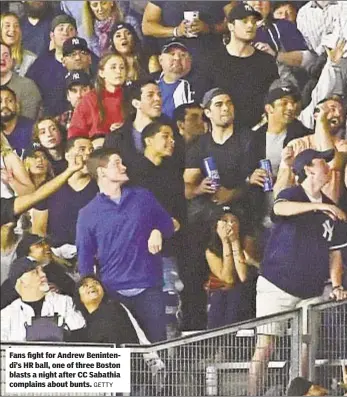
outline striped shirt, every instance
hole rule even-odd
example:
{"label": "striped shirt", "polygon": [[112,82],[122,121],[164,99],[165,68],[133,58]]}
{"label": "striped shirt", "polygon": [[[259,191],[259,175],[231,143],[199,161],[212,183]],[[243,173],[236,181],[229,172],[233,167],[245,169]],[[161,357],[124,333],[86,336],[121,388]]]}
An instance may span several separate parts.
{"label": "striped shirt", "polygon": [[[343,1],[331,1],[322,9],[315,1],[311,1],[299,9],[297,20],[297,26],[303,35],[309,48],[319,55],[323,54],[325,51],[324,46],[331,48],[335,47],[336,43],[339,38],[345,38],[347,41],[347,2]],[[347,57],[347,46],[346,44],[345,49],[344,57]]]}

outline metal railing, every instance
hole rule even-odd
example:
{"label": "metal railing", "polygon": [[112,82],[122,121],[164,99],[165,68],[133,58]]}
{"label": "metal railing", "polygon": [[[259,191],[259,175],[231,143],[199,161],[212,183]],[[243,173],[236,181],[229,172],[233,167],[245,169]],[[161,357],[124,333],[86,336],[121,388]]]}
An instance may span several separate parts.
{"label": "metal railing", "polygon": [[[269,316],[210,331],[205,331],[195,335],[145,347],[132,347],[132,385],[131,396],[159,395],[164,396],[217,396],[247,395],[250,363],[255,349],[256,341],[256,329],[260,327],[266,327],[269,332],[280,324],[285,331],[277,340],[273,357],[269,364],[267,383],[268,388],[285,390],[290,378],[300,375],[301,310],[296,310],[273,316]],[[143,363],[142,355],[149,352],[156,352],[165,365],[154,369]]]}
{"label": "metal railing", "polygon": [[[257,331],[270,334],[273,330],[281,328],[281,336],[277,334],[273,352],[267,369],[265,383],[266,395],[284,395],[290,379],[302,375],[302,346],[306,345],[308,352],[308,377],[331,390],[330,394],[343,395],[342,390],[338,388],[337,383],[342,380],[342,363],[347,363],[347,301],[335,303],[331,302],[308,307],[308,333],[302,334],[302,309],[295,310],[277,315],[256,319],[210,331],[204,331],[194,335],[147,346],[126,346],[131,348],[131,396],[204,396],[219,396],[248,395],[249,371],[257,340]],[[1,395],[5,395],[5,349],[9,346],[70,346],[92,346],[115,347],[115,345],[75,343],[12,343],[1,345]],[[69,395],[87,395],[73,393]],[[34,393],[39,396],[44,394]]]}

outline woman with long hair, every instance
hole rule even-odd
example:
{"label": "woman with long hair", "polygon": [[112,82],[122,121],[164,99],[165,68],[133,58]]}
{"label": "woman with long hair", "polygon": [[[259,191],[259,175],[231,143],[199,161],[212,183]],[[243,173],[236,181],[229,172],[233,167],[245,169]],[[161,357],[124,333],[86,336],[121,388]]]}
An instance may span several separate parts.
{"label": "woman with long hair", "polygon": [[102,57],[99,63],[98,71],[95,85],[95,89],[85,95],[76,108],[72,117],[68,133],[69,138],[76,136],[92,137],[97,134],[102,133],[108,134],[114,126],[122,123],[124,119],[123,98],[123,87],[126,82],[127,72],[127,67],[125,59],[120,55],[111,53]]}
{"label": "woman with long hair", "polygon": [[2,13],[0,19],[1,32],[0,36],[0,40],[10,47],[13,60],[14,60],[14,71],[21,76],[25,76],[30,66],[33,64],[37,57],[34,53],[23,48],[22,39],[22,34],[19,17],[14,13],[8,12],[6,13]]}
{"label": "woman with long hair", "polygon": [[208,265],[210,269],[210,276],[204,287],[208,293],[208,329],[217,328],[254,317],[255,313],[254,301],[255,299],[255,284],[253,275],[257,270],[248,265],[244,252],[242,238],[239,229],[239,222],[237,217],[230,213],[223,213],[213,225],[211,229],[210,241],[206,250],[206,257]]}
{"label": "woman with long hair", "polygon": [[113,52],[120,54],[126,59],[128,68],[127,81],[135,81],[147,77],[151,73],[160,71],[160,67],[157,56],[153,55],[149,56],[143,48],[136,32],[132,25],[124,22],[115,25],[110,35],[110,47]]}
{"label": "woman with long hair", "polygon": [[140,38],[141,35],[141,29],[137,21],[134,17],[128,16],[124,18],[124,15],[119,5],[118,1],[84,1],[82,16],[82,24],[89,48],[97,55],[102,57],[109,48],[108,38],[115,24],[122,22],[127,22],[134,26]]}

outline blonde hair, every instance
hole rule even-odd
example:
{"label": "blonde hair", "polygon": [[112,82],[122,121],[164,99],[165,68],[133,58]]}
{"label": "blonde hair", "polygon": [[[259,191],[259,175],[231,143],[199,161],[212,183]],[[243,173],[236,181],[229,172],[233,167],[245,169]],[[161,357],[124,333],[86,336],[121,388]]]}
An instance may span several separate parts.
{"label": "blonde hair", "polygon": [[1,132],[1,136],[0,149],[1,155],[4,157],[10,153],[14,152],[8,140],[3,132]]}
{"label": "blonde hair", "polygon": [[[84,1],[82,12],[82,24],[85,32],[88,37],[92,37],[95,33],[94,27],[95,17],[94,13],[93,12],[90,7],[90,1]],[[124,17],[123,13],[119,6],[117,1],[113,1],[113,8],[111,12],[112,13],[116,15],[115,22],[115,23],[122,22]]]}
{"label": "blonde hair", "polygon": [[[54,178],[54,173],[52,165],[48,158],[46,154],[45,155],[47,162],[47,171],[45,177],[45,179],[37,186],[35,187],[37,188],[43,184],[44,183]],[[35,157],[31,156],[29,156],[25,158],[23,162],[25,170],[26,170],[29,176],[31,181],[34,183],[34,180],[30,171],[30,161]]]}
{"label": "blonde hair", "polygon": [[6,45],[10,48],[12,56],[12,58],[17,65],[21,65],[23,61],[24,51],[24,49],[22,43],[22,31],[20,25],[20,20],[18,16],[14,13],[10,12],[6,12],[1,14],[0,19],[0,24],[1,28],[0,33],[0,40],[5,43],[4,39],[2,35],[2,31],[4,23],[5,18],[8,17],[13,17],[17,20],[19,27],[19,38],[18,43],[15,44],[11,46]]}

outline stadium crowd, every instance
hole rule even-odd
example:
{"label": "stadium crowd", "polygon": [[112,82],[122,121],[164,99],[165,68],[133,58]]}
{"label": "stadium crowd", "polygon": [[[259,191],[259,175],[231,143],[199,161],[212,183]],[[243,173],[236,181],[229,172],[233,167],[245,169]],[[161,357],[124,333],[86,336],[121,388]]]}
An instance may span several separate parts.
{"label": "stadium crowd", "polygon": [[[1,341],[47,340],[69,340],[122,343],[155,342],[178,336],[183,331],[211,329],[260,316],[272,314],[331,298],[339,300],[347,299],[347,117],[347,2],[343,1],[135,1],[45,1],[1,2]],[[256,366],[269,360],[275,337],[283,331],[277,328],[272,335],[259,332],[253,367],[255,394],[261,369]]]}

